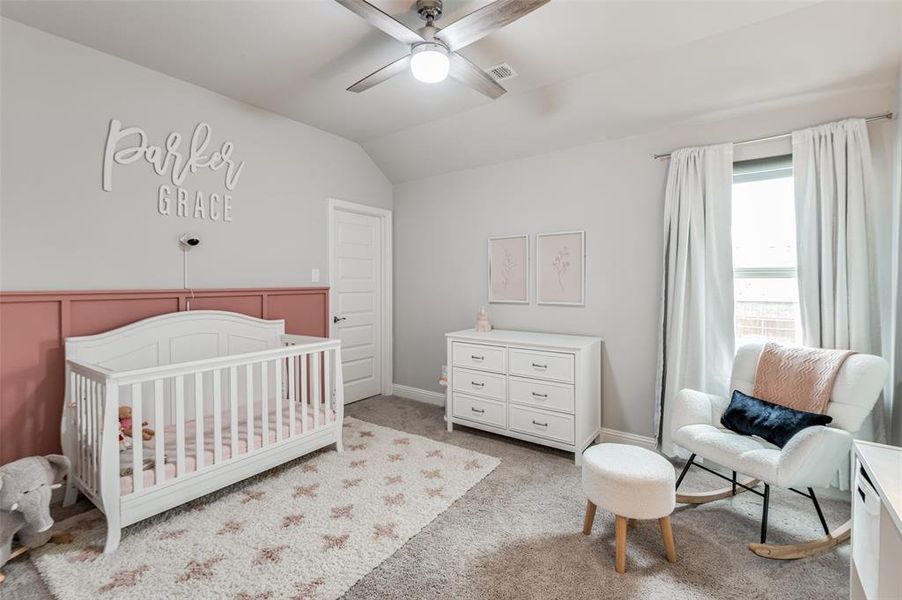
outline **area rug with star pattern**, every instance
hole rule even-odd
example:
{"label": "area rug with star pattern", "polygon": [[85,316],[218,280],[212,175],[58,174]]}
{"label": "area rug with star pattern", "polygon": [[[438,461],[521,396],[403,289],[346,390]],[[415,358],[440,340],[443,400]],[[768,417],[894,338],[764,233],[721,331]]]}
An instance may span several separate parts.
{"label": "area rug with star pattern", "polygon": [[57,524],[56,529],[74,534],[70,544],[48,544],[30,555],[54,595],[62,600],[106,598],[231,598],[249,600],[337,598],[397,550],[499,465],[498,459],[458,447],[346,417],[344,424],[344,452],[323,451],[287,468],[276,469],[125,529],[120,547],[111,555],[101,554],[106,532],[104,517],[94,509]]}

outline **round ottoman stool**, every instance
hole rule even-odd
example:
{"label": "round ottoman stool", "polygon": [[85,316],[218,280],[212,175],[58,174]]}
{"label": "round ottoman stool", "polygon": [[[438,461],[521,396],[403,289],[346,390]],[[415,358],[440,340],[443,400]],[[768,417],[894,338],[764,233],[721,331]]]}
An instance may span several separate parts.
{"label": "round ottoman stool", "polygon": [[588,500],[583,530],[584,535],[590,535],[597,506],[616,514],[616,572],[625,573],[626,557],[627,527],[629,519],[658,519],[662,531],[667,561],[676,562],[676,554],[669,516],[675,507],[675,474],[673,466],[663,457],[649,450],[635,446],[618,444],[600,444],[589,448],[583,453],[582,466],[582,485]]}

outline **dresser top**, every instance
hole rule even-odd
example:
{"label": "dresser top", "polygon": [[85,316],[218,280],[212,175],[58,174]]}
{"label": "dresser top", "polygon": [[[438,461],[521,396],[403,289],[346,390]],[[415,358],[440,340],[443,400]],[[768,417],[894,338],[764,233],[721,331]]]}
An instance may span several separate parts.
{"label": "dresser top", "polygon": [[895,523],[898,530],[902,533],[902,448],[893,446],[862,441],[854,441],[854,451],[865,470],[868,474],[882,499],[884,505]]}
{"label": "dresser top", "polygon": [[491,344],[533,346],[538,347],[577,350],[587,348],[602,341],[599,337],[520,331],[503,330],[495,329],[489,332],[476,332],[474,328],[445,334],[447,338],[459,340]]}

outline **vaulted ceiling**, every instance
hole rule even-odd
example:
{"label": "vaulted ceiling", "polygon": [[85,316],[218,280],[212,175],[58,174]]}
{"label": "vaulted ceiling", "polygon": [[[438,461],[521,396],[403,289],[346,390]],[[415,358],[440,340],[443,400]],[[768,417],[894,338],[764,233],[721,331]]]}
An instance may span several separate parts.
{"label": "vaulted ceiling", "polygon": [[[520,76],[503,82],[509,93],[494,101],[449,79],[439,84],[422,84],[406,73],[359,95],[344,90],[363,76],[404,55],[407,48],[331,0],[267,1],[2,1],[2,15],[361,143],[392,181],[397,182],[549,151],[559,148],[649,131],[700,114],[826,90],[893,84],[902,58],[902,2],[778,2],[706,1],[619,2],[580,0],[555,0],[522,19],[464,49],[461,53],[483,68],[502,62],[510,63]],[[377,6],[415,29],[422,26],[412,0],[373,0]],[[446,0],[441,27],[488,3],[484,0]]]}

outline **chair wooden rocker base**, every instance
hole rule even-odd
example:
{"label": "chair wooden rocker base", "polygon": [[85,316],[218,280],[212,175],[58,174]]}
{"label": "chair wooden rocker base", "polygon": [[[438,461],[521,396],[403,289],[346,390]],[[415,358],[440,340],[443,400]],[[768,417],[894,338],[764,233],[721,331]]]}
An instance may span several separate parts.
{"label": "chair wooden rocker base", "polygon": [[766,543],[770,494],[770,485],[765,483],[763,493],[755,488],[761,481],[752,478],[742,482],[737,481],[737,473],[733,470],[731,478],[704,466],[695,463],[696,454],[692,453],[676,482],[677,491],[688,471],[693,465],[731,483],[729,487],[702,493],[676,494],[676,502],[684,504],[702,504],[734,496],[739,493],[749,491],[763,498],[763,504],[760,543],[752,543],[747,546],[752,552],[761,557],[782,560],[790,560],[815,556],[833,548],[850,539],[851,519],[831,532],[812,488],[808,488],[807,493],[791,488],[787,489],[812,500],[822,527],[825,533],[824,537],[809,542],[781,545]]}
{"label": "chair wooden rocker base", "polygon": [[[883,358],[866,354],[852,354],[842,364],[833,381],[831,395],[824,412],[833,419],[827,426],[811,426],[798,431],[781,448],[755,436],[744,435],[723,427],[721,420],[730,403],[728,397],[682,388],[673,398],[670,428],[672,444],[693,453],[674,485],[677,490],[692,464],[730,483],[729,487],[701,494],[676,494],[676,503],[700,504],[733,496],[738,493],[749,492],[761,497],[763,501],[760,542],[748,546],[756,555],[773,559],[797,559],[816,555],[835,547],[849,539],[850,523],[846,523],[831,532],[812,488],[828,487],[849,456],[854,436],[872,411],[887,378],[890,364]],[[782,545],[766,544],[771,484],[789,490],[811,499],[826,537],[803,543]],[[759,359],[764,347],[760,342],[739,346],[734,360],[729,388],[752,396],[755,389]],[[696,456],[707,459],[732,471],[732,478],[696,463]],[[737,481],[737,472],[747,474],[755,479]]]}

